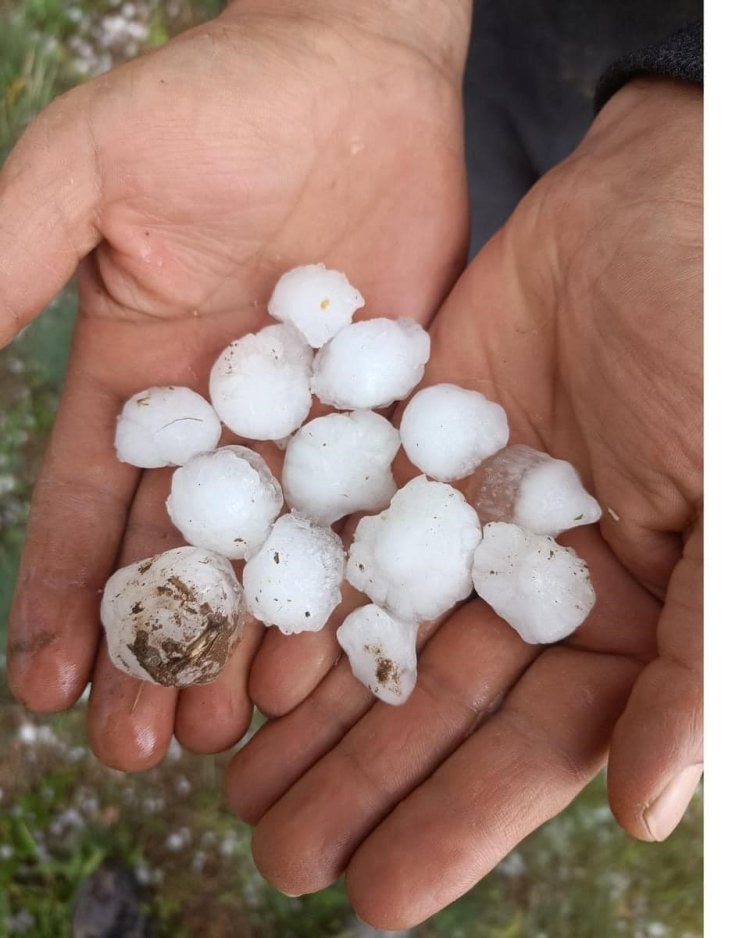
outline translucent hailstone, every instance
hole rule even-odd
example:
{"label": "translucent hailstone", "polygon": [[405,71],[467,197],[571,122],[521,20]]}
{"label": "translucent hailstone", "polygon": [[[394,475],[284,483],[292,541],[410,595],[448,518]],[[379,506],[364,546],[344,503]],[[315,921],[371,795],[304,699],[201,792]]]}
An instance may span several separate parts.
{"label": "translucent hailstone", "polygon": [[195,457],[173,474],[171,492],[167,500],[167,510],[172,521],[188,543],[215,551],[231,559],[242,559],[259,548],[268,536],[273,522],[281,510],[283,503],[281,488],[261,456],[252,450],[242,446],[231,445]]}
{"label": "translucent hailstone", "polygon": [[106,583],[101,604],[101,616],[112,661],[121,670],[138,679],[163,685],[180,687],[213,681],[223,668],[240,638],[246,610],[242,590],[227,559],[213,552],[194,547],[180,547],[132,564],[115,572]]}
{"label": "translucent hailstone", "polygon": [[512,522],[533,533],[555,536],[566,530],[598,521],[602,512],[597,501],[587,493],[575,468],[568,462],[555,458],[524,445],[515,445],[502,450],[480,465],[471,483],[472,492],[467,496],[476,509],[481,522],[500,521]]}
{"label": "translucent hailstone", "polygon": [[254,440],[281,440],[300,426],[309,412],[312,401],[310,382],[312,351],[292,326],[281,324],[266,327],[254,334],[250,334],[230,344],[217,359],[210,373],[209,388],[211,400],[221,420],[237,435]]}
{"label": "translucent hailstone", "polygon": [[356,678],[370,689],[375,696],[386,703],[398,705],[406,701],[415,686],[417,674],[416,637],[418,628],[415,624],[402,622],[374,604],[368,604],[350,613],[337,631],[338,642],[348,656],[352,671]]}
{"label": "translucent hailstone", "polygon": [[121,461],[143,468],[156,468],[171,465],[181,465],[198,453],[214,449],[219,441],[221,430],[219,419],[210,404],[200,395],[187,387],[153,387],[133,395],[124,405],[117,419],[115,438],[116,454]]}
{"label": "translucent hailstone", "polygon": [[288,504],[319,523],[329,524],[351,513],[362,510],[377,510],[387,505],[397,489],[390,468],[400,444],[399,432],[385,418],[368,410],[359,410],[344,414],[332,414],[312,420],[301,428],[288,443],[282,473],[282,485]]}
{"label": "translucent hailstone", "polygon": [[478,392],[464,389],[452,384],[439,384],[422,389],[415,394],[403,412],[400,428],[402,443],[409,460],[424,473],[440,481],[447,481],[467,477],[484,460],[505,446],[509,435],[507,419],[504,409]]}
{"label": "translucent hailstone", "polygon": [[379,318],[350,324],[340,331],[318,353],[313,364],[312,391],[319,399],[340,409],[375,408],[387,406],[406,397],[422,378],[430,350],[429,334],[414,320],[406,318],[396,320]]}
{"label": "translucent hailstone", "polygon": [[596,601],[586,564],[572,549],[563,547],[548,536],[530,533],[514,524],[498,522],[485,525],[483,539],[475,554],[472,576],[477,593],[527,642],[532,644],[556,642],[569,635],[584,621]]}
{"label": "translucent hailstone", "polygon": [[377,515],[363,518],[358,524],[350,551],[346,575],[351,584],[368,595],[372,601],[386,608],[395,616],[406,621],[433,620],[472,592],[471,571],[473,553],[481,538],[481,529],[475,512],[458,491],[449,485],[430,481],[421,475],[410,482],[395,494],[389,508]]}
{"label": "translucent hailstone", "polygon": [[254,616],[267,625],[275,625],[285,634],[320,630],[341,600],[340,586],[343,579],[344,552],[341,540],[330,528],[319,526],[293,513],[282,516],[275,522],[269,537],[257,553],[249,559],[244,571],[243,580],[248,607]]}
{"label": "translucent hailstone", "polygon": [[274,289],[268,305],[268,311],[272,317],[283,322],[290,322],[298,329],[313,348],[320,348],[345,326],[351,323],[354,312],[364,305],[364,299],[341,272],[326,268],[322,263],[296,267],[281,276]]}

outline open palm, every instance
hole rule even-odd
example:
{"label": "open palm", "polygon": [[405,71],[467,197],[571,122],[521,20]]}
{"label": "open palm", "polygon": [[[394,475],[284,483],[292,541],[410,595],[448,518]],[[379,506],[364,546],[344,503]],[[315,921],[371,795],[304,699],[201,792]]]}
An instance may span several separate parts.
{"label": "open palm", "polygon": [[619,822],[636,837],[662,840],[678,821],[701,771],[701,549],[700,91],[659,82],[630,85],[608,105],[575,155],[542,180],[464,274],[433,323],[433,354],[424,383],[450,381],[480,390],[507,407],[513,442],[530,444],[574,463],[604,508],[602,524],[563,536],[588,561],[599,601],[584,626],[567,641],[545,649],[526,645],[478,599],[469,600],[433,633],[420,654],[418,687],[400,709],[374,703],[341,661],[292,712],[268,723],[235,758],[228,775],[229,796],[238,813],[256,825],[252,846],[260,871],[284,892],[295,894],[321,889],[343,873],[357,914],[382,928],[407,928],[443,907],[483,876],[523,837],[570,802],[609,756],[609,798]]}
{"label": "open palm", "polygon": [[32,709],[54,711],[73,704],[90,678],[93,682],[88,716],[92,746],[104,761],[120,768],[144,768],[160,759],[176,727],[181,742],[200,751],[217,751],[236,741],[248,724],[247,670],[261,633],[253,627],[218,683],[181,692],[140,683],[115,670],[101,645],[98,607],[102,585],[115,567],[178,544],[164,509],[170,470],[140,472],[115,460],[113,446],[114,419],[124,399],[148,385],[186,384],[205,393],[210,363],[228,342],[265,324],[265,302],[278,275],[295,264],[322,261],[345,271],[368,298],[367,315],[411,315],[426,322],[460,271],[465,244],[466,220],[459,85],[463,51],[435,62],[421,48],[341,19],[330,24],[273,9],[269,16],[252,15],[239,3],[217,20],[59,99],[31,126],[0,174],[0,342],[7,341],[60,289],[79,263],[80,310],[65,387],[49,451],[36,490],[9,630],[8,676],[14,694]]}

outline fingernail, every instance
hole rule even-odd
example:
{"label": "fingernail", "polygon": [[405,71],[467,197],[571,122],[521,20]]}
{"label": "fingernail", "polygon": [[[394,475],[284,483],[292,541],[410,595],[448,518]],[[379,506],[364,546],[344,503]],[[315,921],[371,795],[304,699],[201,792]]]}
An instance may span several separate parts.
{"label": "fingernail", "polygon": [[703,772],[703,763],[689,766],[680,771],[667,785],[663,791],[644,812],[644,822],[654,841],[662,841],[668,837],[676,827],[681,819],[697,787]]}

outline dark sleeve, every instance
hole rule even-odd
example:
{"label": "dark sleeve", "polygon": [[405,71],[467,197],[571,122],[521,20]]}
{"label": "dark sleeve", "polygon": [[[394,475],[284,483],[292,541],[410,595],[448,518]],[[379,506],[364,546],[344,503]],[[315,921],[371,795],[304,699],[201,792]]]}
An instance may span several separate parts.
{"label": "dark sleeve", "polygon": [[594,102],[597,113],[615,93],[633,78],[644,76],[659,76],[697,83],[703,83],[703,22],[700,20],[675,33],[663,41],[643,48],[619,58],[603,73],[596,87]]}

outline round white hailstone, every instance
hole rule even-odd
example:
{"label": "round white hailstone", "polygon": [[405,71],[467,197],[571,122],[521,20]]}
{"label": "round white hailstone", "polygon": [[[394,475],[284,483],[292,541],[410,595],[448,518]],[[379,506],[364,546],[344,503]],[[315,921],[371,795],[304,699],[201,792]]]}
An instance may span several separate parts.
{"label": "round white hailstone", "polygon": [[309,412],[312,402],[310,383],[312,351],[292,326],[281,324],[265,327],[255,334],[250,334],[230,344],[221,354],[212,367],[209,382],[211,400],[221,420],[236,434],[252,440],[281,440],[300,426]]}
{"label": "round white hailstone", "polygon": [[595,595],[586,565],[572,549],[563,547],[548,536],[530,533],[513,524],[498,522],[485,525],[482,542],[476,550],[472,575],[476,591],[525,641],[532,644],[556,642],[569,635],[582,624],[595,603]]}
{"label": "round white hailstone", "polygon": [[320,630],[341,600],[340,586],[343,579],[344,552],[341,540],[330,528],[319,526],[293,513],[282,516],[275,523],[267,540],[256,554],[248,560],[243,573],[243,580],[247,604],[252,614],[267,625],[275,625],[285,634]]}
{"label": "round white hailstone", "polygon": [[403,447],[410,461],[423,472],[441,482],[467,477],[484,460],[506,445],[509,434],[506,413],[500,405],[490,401],[480,393],[449,384],[439,384],[419,390],[407,405],[402,416],[400,430]]}
{"label": "round white hailstone", "polygon": [[597,522],[601,516],[601,509],[597,501],[586,491],[576,470],[569,462],[555,458],[525,445],[515,445],[502,450],[482,464],[472,480],[472,489],[476,494],[467,496],[476,509],[481,522],[499,521],[512,522],[533,533],[555,536],[572,528]]}
{"label": "round white hailstone", "polygon": [[313,348],[319,348],[332,338],[340,329],[351,323],[354,312],[364,305],[364,299],[341,272],[326,268],[322,263],[297,267],[282,275],[274,289],[268,305],[268,311],[272,317],[283,322],[290,322],[298,329]]}
{"label": "round white hailstone", "polygon": [[414,320],[406,318],[396,320],[380,318],[354,323],[344,328],[319,351],[313,363],[312,389],[321,401],[341,409],[378,408],[387,406],[406,397],[422,378],[430,350],[430,335]]}
{"label": "round white hailstone", "polygon": [[213,408],[201,395],[186,387],[153,387],[135,394],[125,403],[117,420],[115,439],[116,455],[122,461],[141,468],[156,468],[171,465],[182,465],[195,455],[215,448],[221,435],[220,422]]}
{"label": "round white hailstone", "polygon": [[371,690],[374,695],[384,702],[396,705],[404,703],[410,695],[416,683],[417,670],[416,642],[417,624],[403,622],[391,616],[388,612],[373,604],[368,604],[350,613],[337,631],[338,642],[347,655],[354,676]]}
{"label": "round white hailstone", "polygon": [[346,574],[349,582],[357,589],[367,594],[373,602],[386,608],[395,616],[408,622],[434,619],[468,596],[472,589],[471,572],[473,553],[481,538],[481,530],[476,513],[457,490],[446,484],[430,481],[420,475],[396,493],[389,508],[377,515],[363,518],[358,524],[350,551]]}
{"label": "round white hailstone", "polygon": [[280,486],[259,454],[243,446],[231,445],[195,457],[173,474],[171,491],[166,504],[169,517],[188,543],[215,551],[230,559],[243,559],[259,548],[269,535],[272,524],[284,505]]}
{"label": "round white hailstone", "polygon": [[181,687],[213,681],[224,667],[241,636],[246,610],[241,587],[228,560],[215,553],[197,547],[180,547],[132,564],[115,572],[106,583],[101,604],[101,617],[107,639],[109,654],[116,667],[137,679],[163,685]]}
{"label": "round white hailstone", "polygon": [[378,510],[387,505],[397,489],[390,468],[400,444],[399,433],[386,418],[367,410],[359,410],[344,414],[331,414],[312,420],[301,428],[288,443],[282,473],[282,485],[288,504],[319,523],[329,524],[356,511]]}

